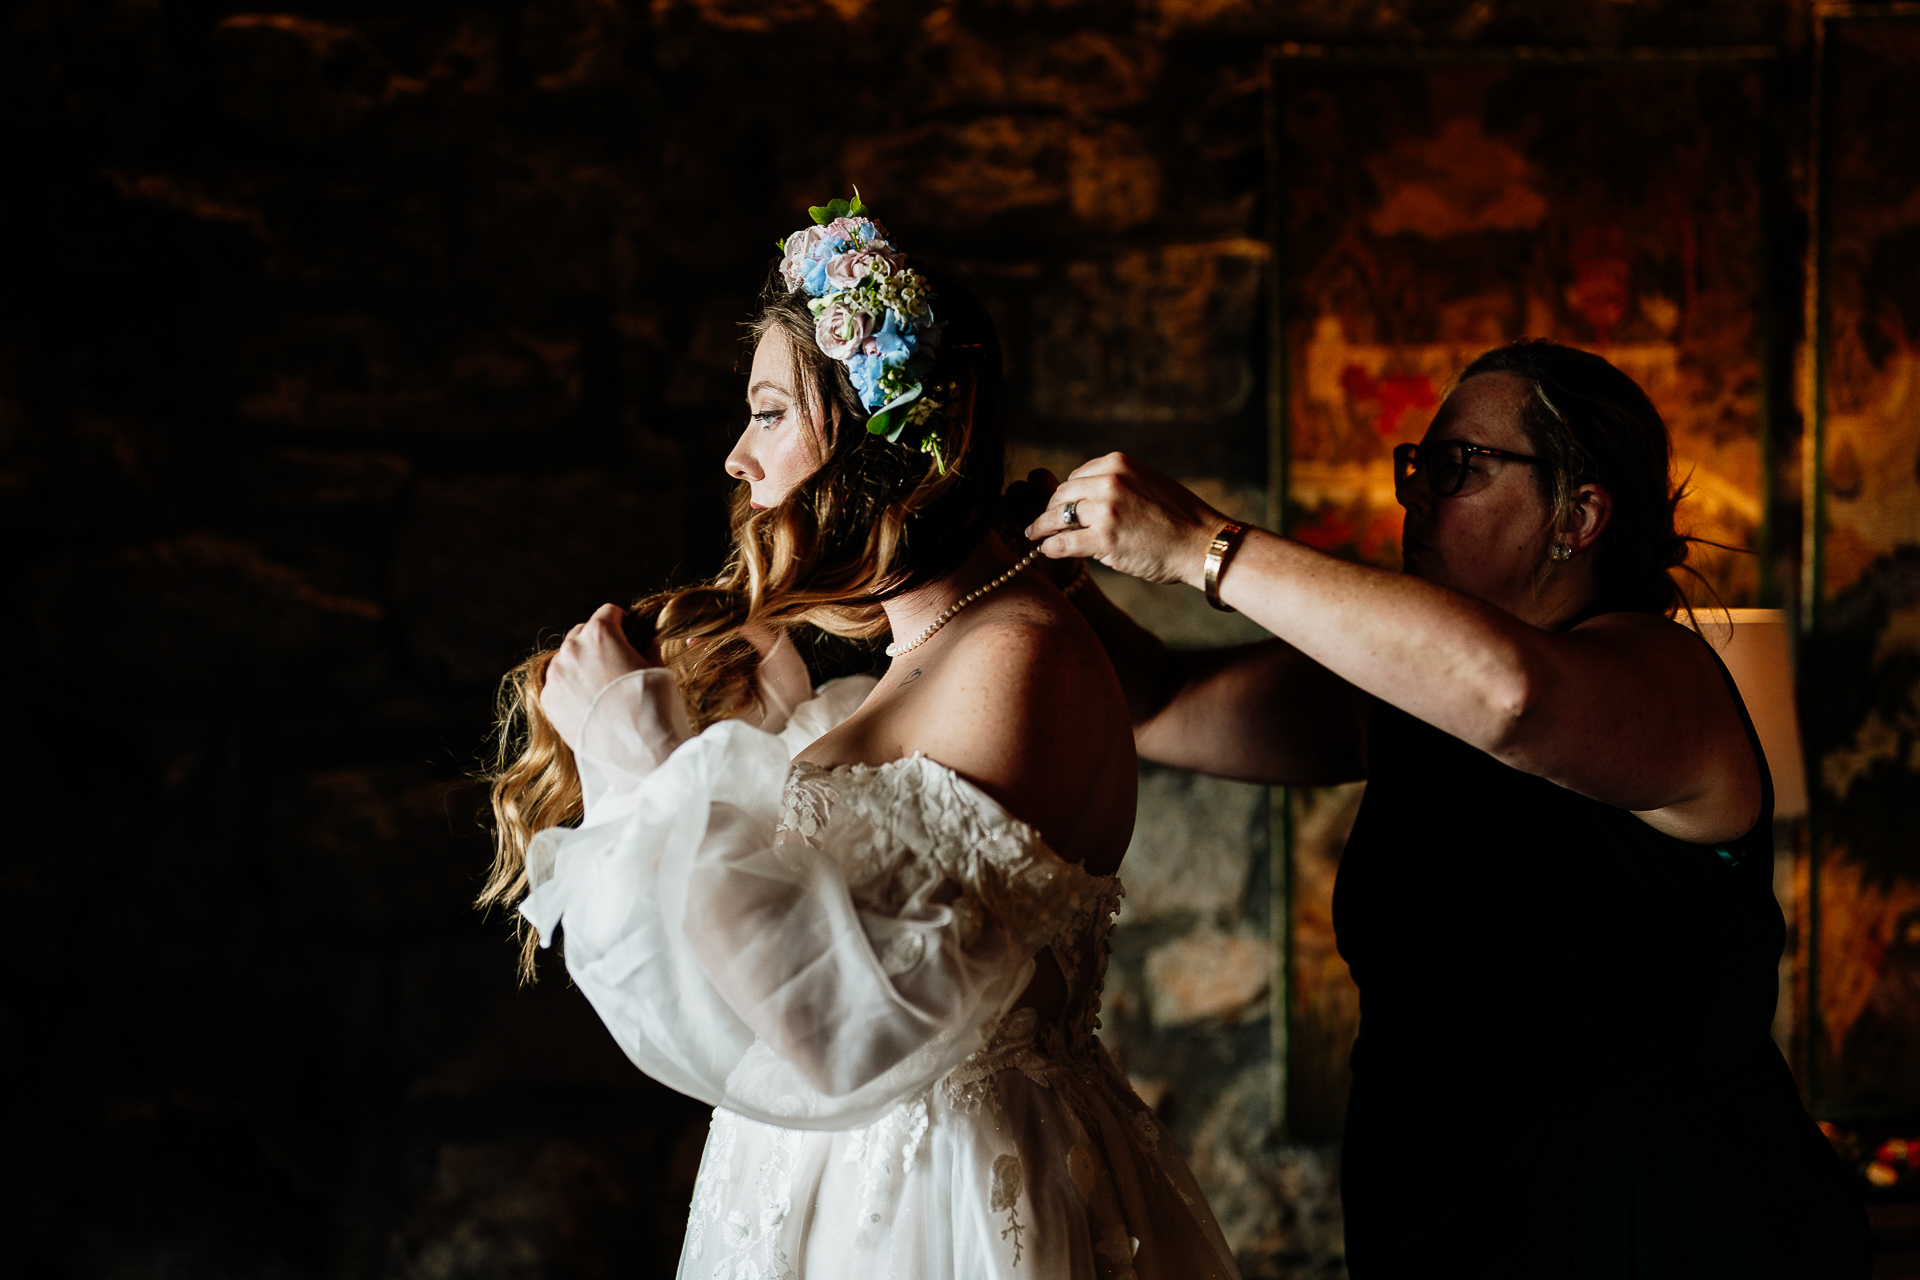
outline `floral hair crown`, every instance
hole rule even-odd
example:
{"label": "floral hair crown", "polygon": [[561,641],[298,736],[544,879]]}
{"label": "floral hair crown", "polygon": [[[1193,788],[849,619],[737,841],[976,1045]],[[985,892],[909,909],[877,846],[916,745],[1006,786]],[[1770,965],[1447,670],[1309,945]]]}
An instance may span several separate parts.
{"label": "floral hair crown", "polygon": [[856,189],[853,198],[808,209],[815,223],[781,240],[781,274],[790,289],[805,291],[816,322],[815,339],[822,352],[843,365],[870,415],[865,426],[870,433],[932,455],[943,475],[946,470],[934,421],[944,404],[924,382],[933,365],[941,329],[931,309],[933,294],[924,277],[909,267],[879,222],[871,218]]}

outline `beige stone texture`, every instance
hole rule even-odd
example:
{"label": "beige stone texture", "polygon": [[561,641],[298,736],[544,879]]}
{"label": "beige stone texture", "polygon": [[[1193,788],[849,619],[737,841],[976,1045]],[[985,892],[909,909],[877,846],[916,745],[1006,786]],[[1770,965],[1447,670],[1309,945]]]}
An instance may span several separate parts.
{"label": "beige stone texture", "polygon": [[1254,377],[1246,348],[1268,250],[1263,241],[1233,239],[1130,252],[1109,260],[1070,262],[1036,311],[1034,409],[1045,417],[1089,422],[1178,424],[1214,422],[1242,411],[1253,391]]}
{"label": "beige stone texture", "polygon": [[1249,869],[1249,844],[1263,812],[1263,789],[1253,785],[1226,781],[1177,770],[1150,769],[1142,773],[1136,829],[1121,870],[1127,894],[1119,921],[1125,926],[1192,913],[1212,921],[1231,922],[1240,915]]}
{"label": "beige stone texture", "polygon": [[[1248,1276],[1344,1276],[1344,1238],[1339,1196],[1337,1150],[1273,1142],[1272,1065],[1262,1062],[1247,1066],[1215,1101],[1195,1132],[1190,1151],[1191,1166],[1226,1237]],[[1269,1269],[1283,1259],[1310,1260],[1311,1270]]]}
{"label": "beige stone texture", "polygon": [[1176,940],[1148,953],[1145,964],[1153,1022],[1160,1026],[1178,1026],[1206,1019],[1232,1020],[1251,1010],[1265,992],[1272,967],[1271,951],[1266,939],[1245,932],[1234,933],[1206,930]]}

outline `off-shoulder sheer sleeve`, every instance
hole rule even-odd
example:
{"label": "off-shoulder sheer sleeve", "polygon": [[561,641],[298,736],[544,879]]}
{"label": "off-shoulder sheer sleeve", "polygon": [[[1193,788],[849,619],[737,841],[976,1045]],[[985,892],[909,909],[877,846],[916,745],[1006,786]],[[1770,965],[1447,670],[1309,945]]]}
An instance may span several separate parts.
{"label": "off-shoulder sheer sleeve", "polygon": [[1027,984],[1034,954],[1094,895],[1092,878],[1051,853],[1033,832],[947,768],[918,755],[874,769],[827,770],[790,765],[791,741],[847,714],[866,690],[829,687],[792,713],[785,739],[731,720],[658,752],[676,737],[672,676],[649,670],[619,680],[594,703],[577,753],[603,780],[580,827],[544,830],[528,851],[532,892],[520,908],[548,943],[562,929],[567,969],[627,1054],[642,1070],[672,1087],[746,1116],[789,1127],[843,1129],[867,1124],[942,1076],[981,1045],[981,1033]]}

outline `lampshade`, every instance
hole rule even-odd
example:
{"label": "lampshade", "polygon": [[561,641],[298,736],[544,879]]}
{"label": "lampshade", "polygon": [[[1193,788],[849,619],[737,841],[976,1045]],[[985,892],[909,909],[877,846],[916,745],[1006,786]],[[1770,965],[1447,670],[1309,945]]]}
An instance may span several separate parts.
{"label": "lampshade", "polygon": [[1695,624],[1729,668],[1753,722],[1769,764],[1775,787],[1775,818],[1800,818],[1807,813],[1808,800],[1794,693],[1789,621],[1783,610],[1735,609],[1727,611],[1701,610]]}

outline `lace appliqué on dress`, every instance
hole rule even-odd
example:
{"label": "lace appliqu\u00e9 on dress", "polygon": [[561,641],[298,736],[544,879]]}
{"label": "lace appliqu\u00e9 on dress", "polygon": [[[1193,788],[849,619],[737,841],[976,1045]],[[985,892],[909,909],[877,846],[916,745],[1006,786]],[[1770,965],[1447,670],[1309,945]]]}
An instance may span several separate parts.
{"label": "lace appliqu\u00e9 on dress", "polygon": [[685,1253],[690,1261],[703,1261],[712,1240],[709,1229],[718,1227],[718,1256],[710,1273],[714,1280],[798,1280],[795,1264],[785,1251],[781,1237],[793,1209],[792,1182],[795,1164],[807,1135],[802,1131],[765,1127],[774,1135],[756,1172],[753,1215],[737,1205],[729,1210],[733,1160],[742,1125],[752,1123],[718,1108],[712,1118],[707,1155],[696,1182]]}
{"label": "lace appliqu\u00e9 on dress", "polygon": [[991,1176],[990,1209],[994,1212],[1006,1212],[1009,1225],[1000,1232],[1001,1239],[1006,1240],[1011,1237],[1014,1266],[1019,1263],[1023,1250],[1023,1237],[1025,1229],[1018,1216],[1018,1204],[1025,1185],[1024,1168],[1018,1156],[1005,1153],[994,1160]]}
{"label": "lace appliqu\u00e9 on dress", "polygon": [[855,1245],[871,1247],[883,1239],[894,1216],[898,1197],[930,1126],[928,1098],[924,1095],[899,1107],[874,1124],[854,1134],[843,1159],[859,1168],[860,1210]]}
{"label": "lace appliqu\u00e9 on dress", "polygon": [[[972,945],[990,917],[1020,946],[1033,949],[1070,930],[1089,904],[1118,882],[1094,876],[1054,855],[1031,827],[984,804],[982,795],[945,767],[916,754],[879,766],[819,766],[797,761],[789,774],[778,833],[834,855],[857,905],[884,915],[939,901],[959,917],[962,945]],[[891,974],[911,967],[918,955],[889,955],[883,946],[880,958]]]}

